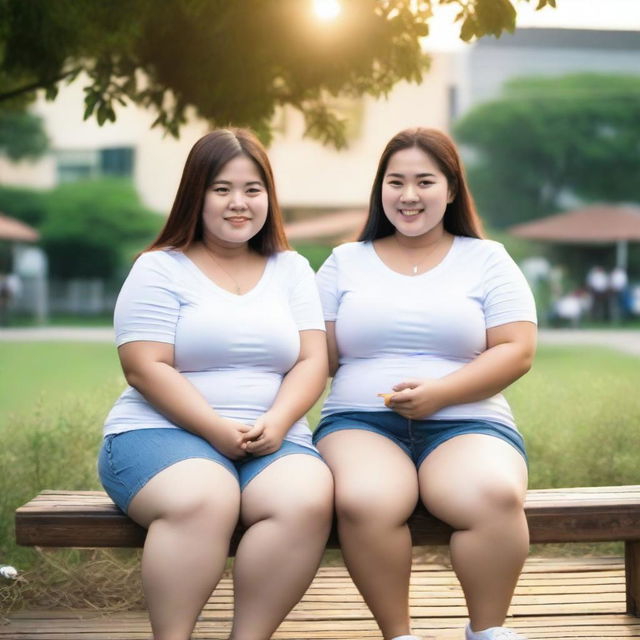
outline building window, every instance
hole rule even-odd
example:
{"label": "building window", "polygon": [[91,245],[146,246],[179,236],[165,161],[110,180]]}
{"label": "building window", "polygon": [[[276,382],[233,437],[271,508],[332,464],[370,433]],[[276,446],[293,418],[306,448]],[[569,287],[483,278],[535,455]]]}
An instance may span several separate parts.
{"label": "building window", "polygon": [[63,183],[89,179],[105,176],[130,177],[133,175],[134,153],[133,147],[113,147],[104,149],[82,150],[57,150],[56,155],[58,182]]}
{"label": "building window", "polygon": [[129,147],[116,147],[112,148],[107,148],[100,150],[100,171],[101,175],[124,177],[131,177],[133,173],[133,148]]}

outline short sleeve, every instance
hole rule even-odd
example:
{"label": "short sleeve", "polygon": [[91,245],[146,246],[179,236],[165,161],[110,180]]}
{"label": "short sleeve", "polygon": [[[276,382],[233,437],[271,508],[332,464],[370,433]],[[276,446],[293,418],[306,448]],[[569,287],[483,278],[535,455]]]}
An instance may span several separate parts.
{"label": "short sleeve", "polygon": [[332,253],[321,266],[316,275],[316,281],[319,292],[325,321],[336,321],[339,304],[338,279],[338,274],[337,263],[335,253]]}
{"label": "short sleeve", "polygon": [[484,280],[485,288],[484,303],[485,321],[486,329],[512,322],[523,321],[537,322],[535,302],[530,288],[524,276],[514,261],[501,244],[496,244],[496,249],[492,253],[488,261]]}
{"label": "short sleeve", "polygon": [[299,331],[308,330],[325,330],[320,301],[313,271],[306,258],[293,252],[292,256],[295,260],[295,282],[290,295],[290,302],[292,315]]}
{"label": "short sleeve", "polygon": [[175,280],[171,276],[169,264],[166,260],[167,256],[158,250],[141,255],[134,264],[122,287],[116,303],[114,314],[114,323],[117,346],[134,341],[152,341],[175,344],[175,330],[180,308],[180,301],[176,289]]}

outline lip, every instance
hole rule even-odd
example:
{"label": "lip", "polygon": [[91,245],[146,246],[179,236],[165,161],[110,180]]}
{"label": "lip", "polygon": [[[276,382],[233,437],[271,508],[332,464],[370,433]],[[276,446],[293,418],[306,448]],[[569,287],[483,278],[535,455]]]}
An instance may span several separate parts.
{"label": "lip", "polygon": [[241,225],[245,223],[246,222],[250,221],[250,218],[246,216],[230,216],[225,218],[226,219],[224,220],[233,225]]}
{"label": "lip", "polygon": [[419,208],[410,208],[398,209],[399,213],[406,219],[409,219],[417,217],[424,212],[424,208]]}

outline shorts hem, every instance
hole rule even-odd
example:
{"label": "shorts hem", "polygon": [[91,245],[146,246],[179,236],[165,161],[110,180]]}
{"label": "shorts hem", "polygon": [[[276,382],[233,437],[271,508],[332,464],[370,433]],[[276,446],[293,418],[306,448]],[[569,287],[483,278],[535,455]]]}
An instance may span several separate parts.
{"label": "shorts hem", "polygon": [[298,443],[293,443],[306,450],[298,451],[277,451],[272,454],[267,455],[275,455],[277,456],[270,460],[268,464],[262,466],[250,475],[246,480],[241,477],[239,481],[241,493],[248,485],[248,484],[274,463],[282,458],[292,455],[311,455],[326,464],[320,454],[315,450]]}
{"label": "shorts hem", "polygon": [[[501,433],[487,429],[470,428],[469,430],[447,435],[434,443],[426,450],[422,452],[416,463],[417,470],[428,456],[431,453],[441,445],[450,440],[458,436],[469,435],[471,434],[484,435],[496,438],[508,444],[522,456],[528,469],[529,465],[528,458],[525,450],[519,446],[512,440]],[[518,432],[514,430],[515,433],[520,433]]]}

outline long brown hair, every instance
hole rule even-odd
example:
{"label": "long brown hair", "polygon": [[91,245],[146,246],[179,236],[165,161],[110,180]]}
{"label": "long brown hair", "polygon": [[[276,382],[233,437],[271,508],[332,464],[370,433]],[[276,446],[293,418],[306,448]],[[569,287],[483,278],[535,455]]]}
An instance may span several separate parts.
{"label": "long brown hair", "polygon": [[165,248],[184,250],[203,237],[202,211],[206,192],[225,165],[235,157],[243,155],[252,160],[256,166],[265,185],[268,198],[268,207],[266,220],[261,230],[248,241],[249,247],[261,255],[270,255],[290,248],[284,232],[283,216],[276,195],[272,169],[265,148],[250,130],[240,128],[216,129],[199,139],[192,148],[187,158],[178,190],[172,208],[164,226],[156,239],[146,250]]}
{"label": "long brown hair", "polygon": [[382,203],[382,185],[389,161],[392,155],[401,150],[417,147],[434,160],[447,179],[449,190],[454,196],[452,202],[447,205],[443,220],[445,230],[451,234],[479,238],[483,237],[483,228],[467,185],[464,169],[455,145],[450,137],[438,130],[418,127],[401,131],[390,140],[381,156],[371,192],[368,217],[359,238],[360,241],[370,241],[391,235],[395,232],[395,228],[385,215]]}

